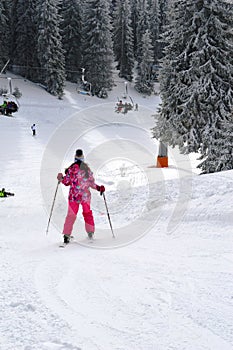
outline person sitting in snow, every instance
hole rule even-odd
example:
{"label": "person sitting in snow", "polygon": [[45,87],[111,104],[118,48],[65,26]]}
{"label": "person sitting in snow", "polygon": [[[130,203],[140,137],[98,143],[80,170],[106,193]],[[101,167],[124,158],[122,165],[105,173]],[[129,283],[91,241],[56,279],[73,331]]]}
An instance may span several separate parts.
{"label": "person sitting in snow", "polygon": [[5,111],[6,115],[11,115],[12,113],[17,112],[18,108],[15,102],[13,101],[9,101],[7,104]]}
{"label": "person sitting in snow", "polygon": [[75,155],[75,162],[68,167],[65,171],[65,177],[62,173],[58,173],[57,177],[58,181],[66,186],[70,186],[68,201],[68,210],[63,229],[63,236],[65,244],[69,243],[74,223],[79,209],[79,205],[81,204],[83,210],[82,214],[85,222],[85,229],[87,233],[89,238],[92,239],[95,231],[95,227],[94,220],[90,205],[91,205],[91,193],[89,189],[90,188],[96,189],[102,195],[106,188],[102,185],[100,186],[96,184],[94,179],[93,174],[88,165],[84,161],[84,157],[82,149],[77,149]]}
{"label": "person sitting in snow", "polygon": [[5,99],[2,105],[0,105],[0,112],[1,114],[5,114],[6,109],[7,105],[7,101]]}
{"label": "person sitting in snow", "polygon": [[5,189],[6,188],[2,188],[2,190],[0,190],[0,197],[14,196],[14,193],[6,192]]}

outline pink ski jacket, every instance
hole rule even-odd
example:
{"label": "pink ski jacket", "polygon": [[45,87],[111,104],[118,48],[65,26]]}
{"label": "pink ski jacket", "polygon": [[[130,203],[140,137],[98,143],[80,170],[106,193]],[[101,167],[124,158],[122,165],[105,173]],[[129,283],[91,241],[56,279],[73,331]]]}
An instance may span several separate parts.
{"label": "pink ski jacket", "polygon": [[91,199],[91,194],[89,189],[90,187],[94,189],[98,188],[96,183],[94,179],[93,174],[89,168],[88,173],[88,177],[86,177],[86,172],[83,170],[81,170],[78,164],[72,164],[68,169],[65,176],[63,178],[62,183],[66,186],[70,186],[69,195],[68,199],[72,202],[86,202],[90,203]]}

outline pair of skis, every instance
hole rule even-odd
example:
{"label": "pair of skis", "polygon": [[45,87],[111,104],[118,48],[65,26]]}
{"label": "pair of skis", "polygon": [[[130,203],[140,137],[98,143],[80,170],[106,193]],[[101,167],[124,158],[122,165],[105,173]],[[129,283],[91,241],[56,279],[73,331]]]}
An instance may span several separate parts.
{"label": "pair of skis", "polygon": [[[72,235],[70,238],[70,241],[67,243],[62,242],[59,246],[60,248],[64,248],[69,245],[73,243],[71,242],[75,242],[74,238]],[[92,243],[94,242],[94,238],[93,237],[89,238],[88,236],[87,241],[88,243]]]}

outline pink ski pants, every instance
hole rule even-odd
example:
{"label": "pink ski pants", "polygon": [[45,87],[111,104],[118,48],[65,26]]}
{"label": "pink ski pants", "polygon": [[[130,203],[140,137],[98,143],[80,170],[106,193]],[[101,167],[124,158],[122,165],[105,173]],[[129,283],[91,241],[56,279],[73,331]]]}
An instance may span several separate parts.
{"label": "pink ski pants", "polygon": [[94,234],[95,228],[94,220],[92,212],[90,208],[90,203],[84,202],[79,203],[71,201],[69,201],[68,206],[68,210],[64,225],[63,232],[63,234],[70,235],[71,235],[74,223],[76,219],[80,203],[82,206],[83,212],[82,212],[85,223],[85,226],[86,232],[93,232]]}

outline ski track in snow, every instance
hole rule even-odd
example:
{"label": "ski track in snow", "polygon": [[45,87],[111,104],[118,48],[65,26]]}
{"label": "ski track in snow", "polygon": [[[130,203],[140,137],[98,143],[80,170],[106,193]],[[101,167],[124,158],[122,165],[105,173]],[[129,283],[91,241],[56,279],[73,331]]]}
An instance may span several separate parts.
{"label": "ski track in snow", "polygon": [[[61,319],[57,318],[56,313],[52,314],[48,308],[41,302],[40,297],[36,288],[32,272],[35,268],[37,261],[29,261],[16,253],[15,258],[17,262],[12,261],[12,253],[6,248],[2,247],[1,252],[2,265],[4,273],[1,273],[1,314],[0,318],[1,344],[1,350],[8,350],[12,349],[23,350],[41,349],[45,350],[52,349],[50,350],[79,349],[73,346],[69,342],[69,336],[65,336],[65,334],[68,330],[67,324]],[[62,328],[64,332],[64,343],[57,336]],[[48,338],[51,339],[49,346]]]}
{"label": "ski track in snow", "polygon": [[[2,225],[0,246],[1,278],[0,307],[0,350],[233,350],[233,267],[232,248],[233,172],[228,172],[200,177],[195,177],[179,179],[168,178],[166,182],[157,179],[151,184],[149,198],[143,186],[133,187],[144,179],[140,169],[129,164],[118,170],[99,171],[100,178],[106,181],[109,188],[108,199],[112,212],[113,222],[120,226],[136,219],[138,214],[136,206],[138,200],[145,204],[142,219],[146,221],[159,213],[155,227],[139,240],[119,249],[97,249],[99,236],[90,248],[74,242],[64,249],[59,248],[60,232],[51,225],[49,235],[44,236],[48,217],[40,191],[40,166],[44,150],[52,131],[69,115],[82,108],[94,106],[100,100],[83,98],[67,90],[67,100],[59,102],[32,84],[24,83],[29,95],[22,103],[16,118],[1,118],[1,126],[5,131],[1,140],[2,149],[7,150],[2,156],[3,167],[1,181],[16,193],[15,197],[0,200]],[[122,124],[122,116],[109,113],[108,104],[104,104],[99,114],[90,110],[93,123],[100,120],[104,123],[118,121],[119,125],[114,124],[108,134],[106,126],[102,128],[103,135],[95,132],[95,137],[104,139],[116,132],[129,133],[130,127]],[[129,115],[126,122],[151,124],[143,114]],[[56,203],[56,209],[63,222],[66,208],[60,203]],[[38,126],[38,134],[34,139],[30,133],[30,126],[34,121]],[[139,165],[152,175],[154,170],[149,168],[144,158]],[[84,129],[92,124],[85,115],[82,121]],[[95,209],[104,212],[103,204],[93,197],[97,204]],[[106,216],[95,220],[108,225]],[[179,220],[174,221],[174,211],[180,211]],[[124,210],[117,209],[117,203],[124,206]],[[37,93],[43,102],[39,105]],[[131,154],[138,149],[132,146]],[[77,242],[84,241],[77,235]],[[161,185],[165,188],[161,196]],[[172,169],[167,169],[167,177]],[[119,181],[117,189],[113,186]],[[169,224],[173,231],[168,231]],[[130,188],[130,196],[126,195]]]}
{"label": "ski track in snow", "polygon": [[[192,266],[185,266],[188,257],[183,257],[184,263],[176,263],[174,256],[170,256],[172,262],[167,261],[168,257],[163,259],[161,253],[155,252],[158,258],[157,265],[151,272],[151,265],[154,259],[145,248],[137,247],[138,257],[143,256],[140,251],[144,248],[147,257],[142,266],[140,258],[135,258],[129,254],[125,256],[117,251],[108,253],[98,252],[81,247],[77,250],[74,245],[66,248],[62,253],[62,258],[45,260],[36,271],[35,278],[38,292],[46,305],[74,328],[80,334],[79,339],[82,349],[97,349],[101,338],[101,349],[146,349],[157,349],[161,350],[183,348],[186,342],[190,349],[209,349],[216,350],[223,345],[225,350],[231,349],[233,317],[231,313],[232,301],[230,297],[232,285],[232,274],[222,271],[218,261],[210,271],[193,272]],[[204,256],[200,259],[210,266],[214,263],[212,258]],[[106,261],[109,261],[110,253],[112,267],[106,269]],[[205,284],[205,278],[212,275],[213,280]],[[77,253],[81,262],[85,260],[84,264],[77,264]],[[228,323],[228,331],[222,327],[223,323]],[[59,267],[60,259],[64,263]],[[225,282],[222,288],[221,278]],[[124,274],[124,266],[128,266]],[[193,276],[188,276],[191,270]],[[91,333],[91,340],[87,338]],[[98,266],[94,263],[98,260]],[[196,258],[190,260],[201,260]],[[210,307],[206,310],[208,303]],[[212,303],[211,298],[216,304]]]}

